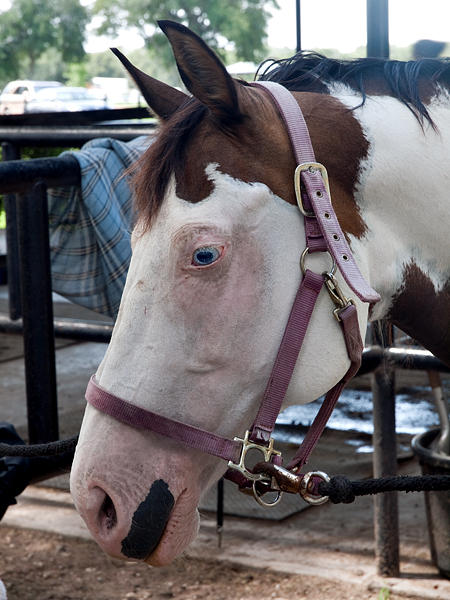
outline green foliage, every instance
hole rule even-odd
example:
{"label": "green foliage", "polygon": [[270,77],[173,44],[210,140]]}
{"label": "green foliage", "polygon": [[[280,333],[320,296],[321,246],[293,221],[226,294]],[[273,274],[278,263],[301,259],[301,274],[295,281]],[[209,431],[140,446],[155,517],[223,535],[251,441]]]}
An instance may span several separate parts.
{"label": "green foliage", "polygon": [[0,80],[16,79],[20,76],[28,78],[35,78],[39,59],[52,49],[58,53],[58,62],[70,62],[83,59],[84,53],[83,44],[88,17],[86,8],[81,5],[79,0],[13,0],[10,9],[0,13]]}
{"label": "green foliage", "polygon": [[72,63],[68,65],[64,73],[64,76],[66,85],[84,87],[89,80],[86,62],[82,62]]}
{"label": "green foliage", "polygon": [[204,0],[155,0],[96,0],[92,13],[101,18],[102,22],[98,29],[99,34],[115,35],[125,25],[133,29],[144,39],[146,46],[155,49],[166,65],[173,60],[165,37],[157,27],[157,20],[168,19],[182,23],[201,36],[205,42],[223,56],[226,50],[234,49],[237,59],[257,62],[264,58],[267,21],[270,15],[268,8],[277,6],[277,0]]}
{"label": "green foliage", "polygon": [[96,53],[88,54],[86,58],[86,67],[89,81],[93,76],[108,77],[125,77],[125,70],[115,55],[108,49],[108,50]]}
{"label": "green foliage", "polygon": [[23,147],[21,154],[21,159],[24,160],[39,158],[56,157],[60,155],[64,151],[70,150],[70,148],[64,147]]}
{"label": "green foliage", "polygon": [[[64,76],[66,65],[61,61],[61,57],[57,48],[48,48],[37,60],[34,69],[33,77],[37,80],[54,80],[63,82],[65,80]],[[19,72],[13,77],[14,79],[18,78],[27,79],[29,78],[28,66],[25,62],[22,66]]]}
{"label": "green foliage", "polygon": [[379,592],[377,600],[389,600],[390,596],[390,590],[387,588],[381,588]]}

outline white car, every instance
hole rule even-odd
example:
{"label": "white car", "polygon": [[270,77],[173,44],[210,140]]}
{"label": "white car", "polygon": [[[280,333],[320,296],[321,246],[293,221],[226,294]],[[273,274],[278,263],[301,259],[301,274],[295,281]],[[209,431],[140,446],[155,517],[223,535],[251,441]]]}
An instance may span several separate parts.
{"label": "white car", "polygon": [[63,83],[56,81],[44,81],[22,80],[16,80],[8,83],[0,95],[0,115],[17,114],[22,114],[29,111],[27,109],[29,103],[35,98],[37,93],[42,89],[63,87]]}
{"label": "white car", "polygon": [[97,110],[109,108],[105,98],[99,98],[97,93],[86,88],[78,87],[59,86],[57,87],[45,88],[38,91],[32,100],[27,103],[26,113],[69,112],[76,112],[86,110]]}

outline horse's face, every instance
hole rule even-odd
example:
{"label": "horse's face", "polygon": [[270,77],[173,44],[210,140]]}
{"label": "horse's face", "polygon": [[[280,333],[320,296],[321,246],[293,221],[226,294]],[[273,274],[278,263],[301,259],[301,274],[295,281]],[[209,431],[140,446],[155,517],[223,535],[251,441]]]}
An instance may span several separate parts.
{"label": "horse's face", "polygon": [[[290,204],[293,166],[288,139],[271,104],[262,102],[258,91],[242,88],[236,100],[247,114],[234,129],[218,127],[218,115],[211,109],[189,136],[184,170],[175,166],[159,209],[150,222],[142,215],[133,234],[133,255],[112,340],[96,376],[100,385],[116,395],[159,414],[229,437],[242,434],[251,425],[268,379],[300,279],[299,257],[306,243],[298,209]],[[154,433],[137,431],[87,406],[71,477],[72,493],[77,506],[99,544],[111,555],[145,560],[155,565],[168,563],[184,549],[196,535],[198,524],[197,506],[202,493],[226,471],[226,462],[190,449]],[[343,339],[326,294],[321,294],[289,389],[287,402],[309,402],[322,394],[341,378],[348,366]],[[209,51],[195,38],[177,29],[172,32],[176,53],[181,51],[177,44],[190,42],[197,53],[189,78],[200,71],[199,61],[211,60]],[[217,90],[226,75],[216,59]],[[164,106],[179,104],[179,92],[173,93]],[[327,266],[312,256],[311,265],[322,270]],[[258,117],[252,116],[251,109],[255,102],[262,107]],[[154,104],[164,104],[155,91]],[[155,157],[155,149],[150,147],[148,161]],[[137,202],[143,207],[146,198],[140,197]]]}

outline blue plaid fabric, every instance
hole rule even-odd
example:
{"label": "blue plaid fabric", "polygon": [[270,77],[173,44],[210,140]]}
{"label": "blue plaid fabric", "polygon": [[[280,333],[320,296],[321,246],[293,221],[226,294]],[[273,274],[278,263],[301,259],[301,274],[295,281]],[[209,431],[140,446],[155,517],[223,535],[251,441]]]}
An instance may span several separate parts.
{"label": "blue plaid fabric", "polygon": [[56,188],[48,190],[49,210],[50,242],[53,290],[73,302],[103,314],[116,318],[131,256],[130,238],[133,221],[132,192],[124,172],[142,153],[150,143],[150,137],[143,136],[126,143],[109,138],[96,139],[89,142],[79,151],[70,153],[78,160],[81,170],[81,188]]}

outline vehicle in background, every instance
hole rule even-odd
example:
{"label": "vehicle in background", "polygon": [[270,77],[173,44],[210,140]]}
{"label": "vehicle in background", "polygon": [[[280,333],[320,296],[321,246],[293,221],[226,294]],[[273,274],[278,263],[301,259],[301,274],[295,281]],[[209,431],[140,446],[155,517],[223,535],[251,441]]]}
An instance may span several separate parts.
{"label": "vehicle in background", "polygon": [[22,80],[16,80],[8,83],[0,95],[0,115],[17,114],[28,112],[27,108],[29,103],[35,98],[37,93],[43,89],[50,88],[63,87],[63,83],[56,81],[44,81]]}
{"label": "vehicle in background", "polygon": [[86,88],[80,87],[75,87],[61,86],[59,87],[45,88],[37,92],[34,98],[27,105],[26,113],[59,112],[76,112],[86,110],[97,110],[110,108],[105,98],[99,98],[98,94]]}

